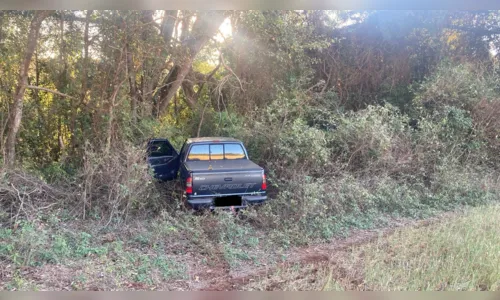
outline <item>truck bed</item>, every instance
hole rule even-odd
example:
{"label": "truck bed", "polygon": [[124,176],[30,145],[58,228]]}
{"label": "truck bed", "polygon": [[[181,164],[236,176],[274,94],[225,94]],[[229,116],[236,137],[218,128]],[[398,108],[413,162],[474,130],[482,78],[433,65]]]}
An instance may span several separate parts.
{"label": "truck bed", "polygon": [[222,172],[239,171],[243,170],[248,171],[262,171],[263,169],[259,166],[250,160],[246,159],[239,160],[231,160],[209,161],[190,161],[186,162],[186,166],[189,171],[194,172],[202,172],[206,171],[213,172]]}
{"label": "truck bed", "polygon": [[220,196],[227,195],[249,195],[261,192],[261,186],[263,178],[263,169],[248,159],[240,160],[203,161],[192,161],[186,162],[186,168],[191,172],[193,181],[193,192],[192,197]]}

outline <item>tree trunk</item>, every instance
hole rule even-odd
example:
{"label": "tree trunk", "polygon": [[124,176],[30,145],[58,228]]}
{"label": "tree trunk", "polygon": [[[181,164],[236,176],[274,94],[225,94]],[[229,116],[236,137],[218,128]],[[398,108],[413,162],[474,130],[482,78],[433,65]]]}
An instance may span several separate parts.
{"label": "tree trunk", "polygon": [[[42,110],[43,105],[41,102],[40,96],[38,92],[39,91],[35,89],[34,91],[33,89],[33,94],[36,104],[38,116],[38,123],[39,125],[38,132],[40,136],[48,132],[47,127],[46,119],[44,115],[43,108]],[[35,85],[39,87],[40,81],[40,73],[41,71],[39,67],[38,52],[37,50],[34,54],[35,56]],[[28,82],[29,84],[29,79]]]}
{"label": "tree trunk", "polygon": [[[66,45],[64,37],[64,33],[65,23],[63,18],[59,19],[60,31],[59,57],[60,70],[58,76],[58,80],[55,84],[58,91],[64,92],[66,88],[68,81],[68,64],[66,58]],[[63,130],[63,123],[62,121],[63,115],[59,115],[58,118],[58,151],[54,153],[53,159],[58,160],[61,156],[65,155],[64,151],[65,149],[62,132]],[[71,102],[71,117],[69,117],[67,113],[63,114],[66,120],[72,117],[73,113],[73,109],[74,101],[70,100]],[[61,104],[65,100],[65,96],[58,95],[58,100]],[[73,132],[73,130],[70,131]]]}
{"label": "tree trunk", "polygon": [[[164,95],[159,100],[158,115],[163,115],[168,105],[181,86],[186,76],[190,71],[194,60],[200,51],[217,32],[224,20],[224,13],[221,11],[211,11],[198,15],[194,25],[193,26],[193,30],[186,42],[187,53],[176,66],[179,69],[173,81],[171,76],[167,76],[167,81],[161,91],[160,95]],[[171,72],[175,70],[174,68]]]}
{"label": "tree trunk", "polygon": [[193,88],[194,85],[191,83],[187,81],[186,81],[182,83],[182,90],[184,94],[186,102],[191,109],[194,108],[195,104],[195,97],[196,93]]}
{"label": "tree trunk", "polygon": [[121,85],[124,81],[120,83],[115,85],[113,93],[110,100],[108,112],[107,137],[106,135],[105,154],[109,154],[111,147],[111,146],[113,131],[114,115],[115,101]]}
{"label": "tree trunk", "polygon": [[[0,153],[4,153],[4,141],[5,143],[4,135],[6,128],[7,130],[8,114],[8,110],[5,106],[5,110],[0,113]],[[0,10],[0,52],[4,51],[4,49],[2,41],[4,38],[4,28],[3,24],[4,24],[6,18],[5,13],[5,11]],[[4,108],[3,106],[2,109]]]}
{"label": "tree trunk", "polygon": [[5,12],[0,10],[0,46],[2,45],[3,35],[3,23],[5,18],[4,16]]}
{"label": "tree trunk", "polygon": [[88,10],[86,14],[84,30],[84,38],[83,40],[84,44],[83,53],[82,76],[82,82],[80,95],[80,99],[72,99],[71,106],[71,117],[70,121],[71,143],[70,151],[74,152],[77,146],[76,133],[76,127],[77,111],[79,106],[85,102],[86,95],[88,90],[88,84],[87,82],[88,78],[89,52],[90,41],[89,38],[89,30],[90,18],[94,10]]}
{"label": "tree trunk", "polygon": [[171,40],[173,36],[175,25],[177,20],[178,12],[177,10],[164,10],[164,15],[161,26],[161,34],[168,48],[170,46]]}
{"label": "tree trunk", "polygon": [[14,96],[12,107],[10,111],[9,124],[5,148],[4,165],[9,166],[13,166],[15,162],[16,146],[16,140],[21,123],[23,111],[23,98],[27,83],[28,73],[31,60],[36,47],[40,28],[43,21],[53,11],[36,11],[34,16],[31,22],[28,35],[27,46],[23,61],[20,65],[18,81]]}
{"label": "tree trunk", "polygon": [[[168,30],[170,22],[175,19],[168,17],[174,13],[166,11],[162,22],[160,35],[164,40],[167,46],[162,49],[151,49],[153,55],[144,57],[142,61],[141,80],[138,86],[138,91],[137,95],[143,104],[151,104],[151,107],[145,106],[141,107],[141,117],[145,117],[147,115],[156,115],[157,106],[153,97],[156,85],[159,81],[165,67],[163,64],[171,44],[171,39],[165,40],[165,37],[168,36]],[[142,25],[141,40],[141,45],[148,45],[150,40],[153,36],[156,37],[157,32],[156,28],[152,28],[152,24],[155,22],[153,18],[153,11],[142,11],[141,21]],[[175,10],[175,16],[178,14]]]}
{"label": "tree trunk", "polygon": [[[105,153],[108,154],[111,148],[111,145],[113,133],[113,129],[114,117],[115,113],[116,99],[122,84],[127,80],[127,75],[123,80],[119,81],[122,69],[122,66],[124,62],[123,55],[123,50],[119,59],[118,65],[116,69],[113,81],[114,87],[113,92],[110,99],[109,99],[107,132],[106,140],[105,145]],[[126,60],[126,56],[125,59]]]}
{"label": "tree trunk", "polygon": [[135,67],[133,61],[132,53],[130,51],[128,42],[127,40],[126,51],[127,69],[129,84],[130,90],[129,88],[129,93],[131,100],[131,113],[133,125],[137,123],[137,105],[138,99],[136,79],[136,74]]}

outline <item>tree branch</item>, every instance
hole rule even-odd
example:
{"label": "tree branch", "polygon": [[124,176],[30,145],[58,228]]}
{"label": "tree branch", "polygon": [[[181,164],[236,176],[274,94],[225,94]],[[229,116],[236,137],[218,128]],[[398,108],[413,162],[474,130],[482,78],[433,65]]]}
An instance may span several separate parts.
{"label": "tree branch", "polygon": [[198,126],[197,133],[197,137],[201,136],[200,135],[201,128],[203,123],[205,111],[209,103],[210,102],[207,102],[204,107],[202,113],[200,121]]}
{"label": "tree branch", "polygon": [[211,80],[211,79],[215,74],[217,72],[221,65],[221,61],[219,61],[219,63],[210,73],[206,75],[205,81],[207,82]]}
{"label": "tree branch", "polygon": [[76,99],[75,97],[59,92],[58,91],[46,88],[37,86],[27,85],[26,88],[29,89],[40,90],[48,92],[61,96],[66,97],[72,99]]}
{"label": "tree branch", "polygon": [[227,69],[235,76],[239,83],[240,87],[243,92],[245,92],[245,91],[242,84],[241,80],[239,78],[232,69],[225,64],[222,53],[220,55],[220,61],[224,67],[225,68]]}

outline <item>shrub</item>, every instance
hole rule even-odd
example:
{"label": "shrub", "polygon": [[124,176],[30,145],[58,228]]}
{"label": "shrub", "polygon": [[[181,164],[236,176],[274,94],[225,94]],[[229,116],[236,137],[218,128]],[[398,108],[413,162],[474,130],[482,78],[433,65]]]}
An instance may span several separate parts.
{"label": "shrub", "polygon": [[159,199],[155,189],[152,185],[153,181],[152,175],[145,160],[146,154],[144,149],[139,149],[131,145],[125,143],[122,148],[114,147],[107,153],[103,150],[94,150],[88,143],[86,147],[83,166],[81,171],[78,175],[78,186],[76,189],[77,202],[80,207],[80,212],[84,219],[89,216],[89,212],[101,213],[101,218],[105,218],[103,214],[107,215],[108,224],[112,221],[114,217],[122,217],[127,218],[129,213],[146,207],[147,205],[156,204]]}
{"label": "shrub", "polygon": [[406,156],[411,156],[411,149],[408,144],[409,138],[409,131],[405,123],[407,123],[407,118],[399,113],[397,109],[388,104],[384,107],[380,106],[378,107],[370,106],[364,110],[343,114],[339,119],[339,123],[336,130],[330,136],[330,146],[332,150],[332,154],[341,165],[341,168],[345,168],[352,171],[360,170],[388,168],[394,168],[411,158]]}
{"label": "shrub", "polygon": [[488,156],[484,156],[480,157],[482,160],[490,163],[490,165],[497,166],[500,162],[498,154],[500,151],[500,118],[498,117],[500,114],[500,96],[499,98],[488,100],[484,99],[478,102],[473,108],[471,112],[475,130],[479,141],[484,141],[486,147],[488,151]]}
{"label": "shrub", "polygon": [[326,137],[324,132],[318,129],[306,125],[302,119],[297,119],[277,137],[273,148],[276,159],[276,164],[288,169],[307,169],[313,172],[320,172],[328,162],[329,154],[326,145]]}
{"label": "shrub", "polygon": [[414,101],[417,108],[433,111],[442,109],[445,106],[452,106],[470,111],[473,106],[483,99],[490,99],[494,98],[498,95],[496,90],[500,79],[497,75],[481,65],[472,63],[456,64],[446,61],[439,65],[435,72],[424,81],[417,89]]}
{"label": "shrub", "polygon": [[443,62],[432,75],[425,80],[415,91],[414,105],[416,114],[422,119],[426,119],[428,123],[433,123],[439,131],[439,138],[444,144],[443,151],[450,152],[447,157],[464,158],[474,161],[470,163],[484,163],[495,164],[498,147],[498,125],[494,116],[498,115],[500,108],[498,104],[500,96],[498,88],[500,79],[497,73],[481,65],[472,63],[460,64],[454,64],[450,62]]}

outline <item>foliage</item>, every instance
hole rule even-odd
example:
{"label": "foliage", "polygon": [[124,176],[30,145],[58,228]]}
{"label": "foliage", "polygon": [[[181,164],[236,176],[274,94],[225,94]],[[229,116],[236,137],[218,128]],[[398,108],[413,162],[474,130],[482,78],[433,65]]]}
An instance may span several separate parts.
{"label": "foliage", "polygon": [[[500,101],[498,59],[488,50],[499,48],[498,15],[492,12],[399,12],[257,11],[207,12],[195,11],[56,11],[43,21],[33,60],[24,62],[21,49],[26,49],[32,12],[0,12],[0,126],[2,154],[6,151],[5,137],[12,129],[13,95],[20,84],[17,76],[20,64],[29,63],[28,88],[22,99],[23,109],[16,149],[18,166],[0,170],[1,260],[19,268],[26,265],[63,264],[72,259],[85,260],[91,256],[101,259],[124,278],[148,285],[169,278],[185,278],[186,267],[162,251],[183,251],[194,249],[197,256],[221,258],[232,270],[260,263],[261,251],[269,253],[298,245],[329,240],[354,228],[370,228],[386,224],[395,218],[422,218],[461,207],[484,205],[497,200],[500,141]],[[197,136],[229,136],[243,140],[251,159],[264,167],[269,179],[269,202],[261,207],[244,211],[241,219],[225,214],[193,215],[181,208],[182,199],[176,182],[161,184],[153,180],[145,160],[144,143],[148,138],[165,137],[179,150],[186,138]],[[116,231],[136,223],[142,227],[108,246],[95,240],[106,231]],[[231,30],[217,33],[214,24],[225,19]],[[93,280],[84,276],[73,279],[76,289]],[[66,230],[66,225],[77,226],[76,217],[90,225]],[[26,286],[17,274],[13,286]]]}
{"label": "foliage", "polygon": [[409,138],[409,130],[405,123],[407,123],[407,117],[399,113],[397,109],[388,104],[382,108],[382,106],[374,107],[370,106],[365,110],[354,113],[347,113],[340,116],[336,130],[331,135],[331,146],[334,156],[338,157],[338,162],[350,169],[370,169],[378,164],[390,172],[389,168],[393,167],[397,168],[399,163],[404,163],[404,157],[398,157],[406,154],[412,149],[405,149],[405,140]]}
{"label": "foliage", "polygon": [[421,107],[431,112],[434,110],[441,110],[447,106],[452,106],[460,109],[471,110],[473,106],[483,99],[490,99],[498,97],[498,91],[497,87],[499,82],[498,76],[490,70],[479,64],[465,63],[467,64],[457,64],[445,61],[439,65],[437,69],[421,84],[416,94],[415,100],[417,107]]}

